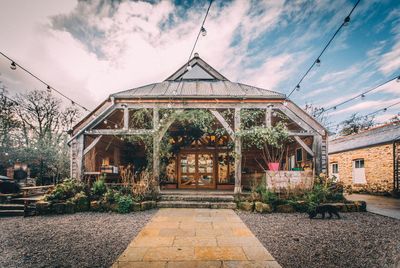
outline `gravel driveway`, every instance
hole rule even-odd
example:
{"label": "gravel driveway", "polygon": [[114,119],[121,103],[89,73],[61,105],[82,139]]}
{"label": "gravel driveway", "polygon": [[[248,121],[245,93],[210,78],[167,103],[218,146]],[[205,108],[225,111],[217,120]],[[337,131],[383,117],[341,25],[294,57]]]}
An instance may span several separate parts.
{"label": "gravel driveway", "polygon": [[42,216],[26,218],[19,217],[5,218],[0,219],[0,267],[110,267],[114,261],[125,249],[129,243],[154,214],[156,210],[128,214],[104,213],[80,213],[69,215]]}
{"label": "gravel driveway", "polygon": [[342,219],[324,220],[319,219],[309,220],[306,214],[260,214],[240,212],[237,213],[269,251],[283,267],[366,267],[400,267],[400,221],[370,213],[341,213]]}

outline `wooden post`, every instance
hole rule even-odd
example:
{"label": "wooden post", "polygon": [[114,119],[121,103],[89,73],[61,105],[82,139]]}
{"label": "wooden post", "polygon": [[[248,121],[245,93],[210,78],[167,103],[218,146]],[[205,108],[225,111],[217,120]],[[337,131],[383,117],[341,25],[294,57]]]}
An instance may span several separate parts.
{"label": "wooden post", "polygon": [[266,126],[267,128],[272,126],[272,109],[269,105],[268,108],[266,110],[265,120]]}
{"label": "wooden post", "polygon": [[321,164],[322,158],[322,136],[318,135],[314,135],[313,139],[313,143],[312,148],[314,155],[314,167],[315,175],[319,176],[318,175],[322,172],[322,162]]}
{"label": "wooden post", "polygon": [[159,192],[159,178],[160,170],[159,163],[160,165],[159,152],[160,148],[159,135],[159,109],[157,108],[153,108],[153,175],[155,180],[156,180],[157,189]]}
{"label": "wooden post", "polygon": [[242,190],[241,183],[241,179],[242,171],[241,169],[242,157],[241,146],[242,148],[241,139],[239,135],[237,135],[240,130],[241,126],[240,108],[235,108],[234,120],[235,138],[235,184],[234,193],[241,193],[241,188]]}
{"label": "wooden post", "polygon": [[129,128],[129,111],[127,107],[125,107],[124,110],[124,124],[123,129],[126,130]]}
{"label": "wooden post", "polygon": [[84,153],[83,155],[84,149],[84,135],[82,134],[77,137],[74,143],[71,147],[71,177],[75,178],[76,179],[81,180],[82,178],[84,168],[83,165],[83,161]]}

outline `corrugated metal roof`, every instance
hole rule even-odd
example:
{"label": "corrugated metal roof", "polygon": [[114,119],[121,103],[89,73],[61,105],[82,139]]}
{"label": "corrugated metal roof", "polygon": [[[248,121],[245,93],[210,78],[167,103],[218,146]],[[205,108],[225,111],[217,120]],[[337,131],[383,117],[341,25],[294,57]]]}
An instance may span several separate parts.
{"label": "corrugated metal roof", "polygon": [[110,95],[115,98],[217,98],[215,97],[224,98],[264,98],[281,99],[285,98],[285,95],[277,92],[256,87],[228,81],[212,80],[184,80],[180,81],[166,81],[128,90]]}
{"label": "corrugated metal roof", "polygon": [[396,139],[400,138],[400,124],[389,124],[382,126],[378,127],[356,134],[337,138],[329,141],[329,145],[328,150],[330,154],[345,151],[376,145],[386,143],[392,142]]}

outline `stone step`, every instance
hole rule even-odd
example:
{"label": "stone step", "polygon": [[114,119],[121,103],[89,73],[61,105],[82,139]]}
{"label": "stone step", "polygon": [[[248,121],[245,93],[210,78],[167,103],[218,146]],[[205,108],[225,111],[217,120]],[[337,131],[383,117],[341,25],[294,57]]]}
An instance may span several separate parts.
{"label": "stone step", "polygon": [[24,209],[24,205],[22,204],[0,204],[0,210],[21,210],[23,211]]}
{"label": "stone step", "polygon": [[19,216],[24,216],[24,210],[0,210],[0,217]]}
{"label": "stone step", "polygon": [[186,201],[207,202],[233,202],[235,198],[231,195],[161,195],[161,201]]}
{"label": "stone step", "polygon": [[236,209],[237,207],[236,203],[232,202],[204,202],[184,201],[161,201],[157,202],[157,207],[160,208],[202,208],[221,209]]}

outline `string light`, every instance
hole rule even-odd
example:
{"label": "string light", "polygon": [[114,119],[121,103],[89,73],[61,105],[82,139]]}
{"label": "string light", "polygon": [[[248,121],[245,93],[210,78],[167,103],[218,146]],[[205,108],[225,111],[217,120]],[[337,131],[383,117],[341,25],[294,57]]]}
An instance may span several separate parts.
{"label": "string light", "polygon": [[[192,57],[193,53],[195,49],[201,33],[202,36],[206,36],[207,32],[204,26],[206,20],[208,16],[213,0],[210,0],[209,5],[207,9],[206,13],[202,22],[198,33],[193,46],[191,50],[187,61],[187,65],[186,68],[188,71],[192,69],[192,67],[189,63]],[[176,89],[172,93],[177,96],[179,87],[182,82],[183,75],[177,84],[177,85]],[[170,99],[168,104],[168,108],[172,108],[171,99]],[[199,57],[198,53],[196,53],[195,52],[194,57]],[[183,89],[183,84],[181,88]],[[176,93],[176,94],[174,93],[175,91]]]}
{"label": "string light", "polygon": [[50,95],[51,91],[51,88],[48,84],[47,86],[47,91]]}
{"label": "string light", "polygon": [[296,91],[299,91],[300,90],[300,86],[299,83],[296,87]]}
{"label": "string light", "polygon": [[366,94],[371,92],[392,81],[396,79],[399,79],[400,76],[394,76],[388,80],[381,83],[359,94],[348,99],[328,108],[326,108],[318,114],[318,116],[322,114],[324,112],[331,110],[336,110],[338,106],[341,106],[347,103],[360,97],[363,99],[366,97]]}
{"label": "string light", "polygon": [[344,19],[343,26],[348,26],[350,22],[350,16],[348,16]]}
{"label": "string light", "polygon": [[16,70],[16,63],[13,61],[10,66],[10,67],[12,70]]}
{"label": "string light", "polygon": [[[7,59],[11,62],[10,68],[13,70],[16,70],[17,66],[28,74],[33,77],[40,82],[46,86],[47,90],[52,90],[56,92],[60,95],[66,99],[70,101],[74,101],[60,91],[54,88],[55,87],[50,87],[50,85],[28,70],[19,64],[16,64],[15,61],[8,56],[2,52],[0,50],[0,55],[1,55]],[[84,110],[89,112],[90,110],[82,105],[76,102],[74,102],[75,104]]]}
{"label": "string light", "polygon": [[396,80],[397,83],[400,83],[400,75],[399,75]]}
{"label": "string light", "polygon": [[318,58],[316,61],[316,66],[319,67],[321,66],[321,60]]}
{"label": "string light", "polygon": [[318,60],[320,65],[321,62],[320,59],[323,54],[327,49],[333,40],[346,23],[348,24],[350,21],[350,17],[354,10],[358,5],[360,1],[361,0],[358,0],[350,12],[345,18],[343,22],[339,27],[325,46],[320,53],[317,58],[311,65],[294,88],[293,88],[287,96],[286,99],[288,99],[293,93],[297,89],[297,85],[300,85],[301,83],[309,73],[314,66],[318,64]]}
{"label": "string light", "polygon": [[207,34],[207,32],[205,28],[203,27],[201,27],[201,32],[202,36],[206,36]]}

